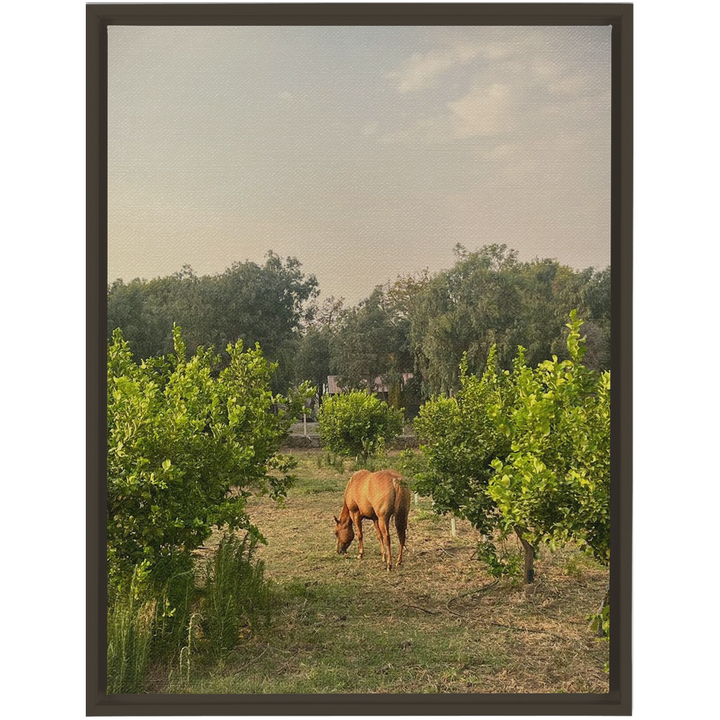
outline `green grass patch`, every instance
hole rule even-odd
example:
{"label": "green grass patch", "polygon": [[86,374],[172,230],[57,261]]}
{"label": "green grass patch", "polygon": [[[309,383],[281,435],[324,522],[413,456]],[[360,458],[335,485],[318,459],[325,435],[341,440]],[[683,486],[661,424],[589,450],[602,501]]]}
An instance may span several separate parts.
{"label": "green grass patch", "polygon": [[[454,624],[443,633],[442,641],[417,624],[416,613],[394,608],[390,599],[383,602],[376,597],[364,597],[359,587],[350,583],[329,583],[307,584],[295,581],[274,589],[275,617],[283,617],[282,630],[259,635],[254,645],[246,647],[242,655],[237,655],[233,666],[226,665],[223,675],[212,672],[195,680],[188,691],[202,693],[303,693],[436,692],[465,683],[492,668],[502,667],[506,661],[504,654],[479,651],[477,637],[460,624]],[[380,611],[386,620],[379,623]]]}

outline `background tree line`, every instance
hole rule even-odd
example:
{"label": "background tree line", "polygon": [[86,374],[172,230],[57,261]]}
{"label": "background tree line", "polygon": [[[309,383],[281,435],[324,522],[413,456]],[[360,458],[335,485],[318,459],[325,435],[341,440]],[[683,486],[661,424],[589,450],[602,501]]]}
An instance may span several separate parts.
{"label": "background tree line", "polygon": [[[221,352],[241,338],[248,348],[259,342],[265,356],[279,366],[273,380],[273,390],[284,393],[291,386],[308,380],[319,389],[319,402],[329,375],[338,375],[341,385],[348,389],[369,389],[379,377],[388,390],[387,400],[413,416],[424,399],[440,394],[452,394],[460,390],[460,364],[464,355],[470,373],[482,373],[490,348],[494,346],[499,369],[510,369],[518,346],[523,345],[528,364],[534,365],[555,355],[566,358],[566,318],[574,308],[583,319],[586,339],[585,365],[600,372],[610,367],[610,268],[575,270],[550,258],[519,262],[517,252],[502,245],[487,245],[474,252],[457,245],[453,267],[432,274],[427,271],[412,273],[375,288],[358,304],[347,308],[342,298],[329,297],[320,303],[317,278],[304,272],[297,258],[282,259],[271,251],[263,264],[236,262],[223,273],[199,277],[187,266],[174,275],[151,280],[115,281],[108,290],[108,337],[119,327],[137,358],[145,358],[173,351],[172,324],[180,324],[189,352],[200,346],[212,346]],[[406,373],[414,373],[410,383],[400,382]]]}
{"label": "background tree line", "polygon": [[108,287],[108,339],[116,328],[121,329],[135,357],[141,359],[173,353],[173,325],[181,326],[187,351],[193,354],[199,346],[215,348],[227,360],[226,347],[242,339],[246,348],[259,343],[265,357],[279,365],[273,379],[273,390],[285,390],[292,382],[293,356],[299,340],[299,332],[319,291],[316,277],[303,273],[299,260],[292,258],[282,259],[270,250],[262,266],[252,262],[236,262],[222,273],[198,277],[189,266],[170,276],[146,280],[136,279],[129,283],[117,280]]}

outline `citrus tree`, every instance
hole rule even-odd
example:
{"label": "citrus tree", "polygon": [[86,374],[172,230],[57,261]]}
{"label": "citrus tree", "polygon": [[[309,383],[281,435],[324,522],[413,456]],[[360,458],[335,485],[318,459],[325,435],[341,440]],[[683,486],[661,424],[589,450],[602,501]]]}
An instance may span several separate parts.
{"label": "citrus tree", "polygon": [[419,491],[431,495],[437,511],[452,511],[486,534],[492,527],[517,534],[525,551],[524,576],[527,583],[533,582],[533,559],[540,544],[574,540],[606,565],[609,561],[610,413],[610,372],[598,373],[583,366],[584,342],[579,333],[582,322],[573,310],[569,317],[567,342],[568,359],[560,360],[555,356],[534,368],[528,367],[521,347],[511,370],[497,372],[494,351],[490,353],[484,374],[480,377],[468,374],[465,362],[461,366],[461,388],[454,397],[433,399],[424,405],[415,424],[430,468],[415,484]]}
{"label": "citrus tree", "polygon": [[136,362],[120,330],[115,331],[108,348],[108,414],[107,538],[110,575],[125,576],[139,566],[149,575],[163,578],[179,563],[189,567],[190,553],[208,538],[214,525],[246,529],[258,534],[245,512],[246,500],[252,493],[269,493],[276,497],[284,495],[290,482],[291,460],[277,453],[295,409],[269,389],[274,366],[266,361],[259,347],[245,350],[241,342],[228,346],[229,364],[218,374],[218,357],[201,347],[188,359],[179,327],[174,329],[174,354]]}
{"label": "citrus tree", "polygon": [[450,512],[469,521],[484,534],[488,534],[498,524],[495,504],[488,492],[488,485],[493,472],[492,461],[498,457],[505,457],[510,450],[510,441],[487,412],[487,408],[503,402],[503,390],[496,366],[496,351],[494,346],[490,352],[484,374],[479,377],[468,372],[467,357],[463,358],[460,368],[460,390],[452,397],[438,396],[422,405],[413,425],[420,441],[420,447],[427,460],[427,470],[416,477],[415,491],[432,497],[435,510],[441,513]]}
{"label": "citrus tree", "polygon": [[319,432],[324,446],[330,451],[339,455],[355,457],[365,462],[383,448],[387,440],[394,438],[401,433],[403,426],[403,412],[392,409],[387,403],[363,391],[354,391],[327,398],[323,403],[318,414]]}
{"label": "citrus tree", "polygon": [[567,345],[569,358],[561,361],[556,356],[532,369],[519,360],[508,378],[513,390],[511,403],[495,403],[487,408],[494,422],[511,442],[511,453],[492,461],[493,472],[487,491],[500,512],[504,529],[514,528],[533,549],[543,542],[558,543],[573,540],[605,565],[610,561],[609,533],[610,451],[610,372],[597,373],[583,366],[584,341],[579,332],[582,323],[573,311],[570,318]]}

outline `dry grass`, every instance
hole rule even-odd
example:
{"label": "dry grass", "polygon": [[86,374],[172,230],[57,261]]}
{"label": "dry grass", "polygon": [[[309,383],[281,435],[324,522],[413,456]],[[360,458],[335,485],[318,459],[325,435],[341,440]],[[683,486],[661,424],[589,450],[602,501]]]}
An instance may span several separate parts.
{"label": "dry grass", "polygon": [[[336,554],[332,516],[340,511],[347,476],[316,462],[320,451],[299,451],[299,480],[282,507],[265,498],[252,501],[249,513],[269,542],[258,551],[273,589],[275,607],[273,627],[249,640],[223,667],[199,671],[191,687],[170,690],[206,693],[473,693],[608,693],[607,645],[593,637],[585,617],[601,602],[608,579],[607,571],[573,548],[541,553],[536,565],[536,584],[528,597],[518,582],[507,578],[495,583],[473,555],[480,535],[466,522],[457,520],[457,536],[451,537],[450,518],[433,515],[428,498],[411,505],[407,547],[402,567],[385,571],[371,522],[366,524],[364,560],[356,560],[356,541],[345,557]],[[521,550],[510,538],[504,548],[509,554]],[[398,543],[393,529],[394,556]]]}

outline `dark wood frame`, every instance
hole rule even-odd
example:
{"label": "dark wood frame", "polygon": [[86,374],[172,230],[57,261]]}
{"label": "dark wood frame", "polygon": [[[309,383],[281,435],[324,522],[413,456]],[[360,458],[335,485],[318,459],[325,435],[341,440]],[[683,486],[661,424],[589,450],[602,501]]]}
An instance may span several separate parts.
{"label": "dark wood frame", "polygon": [[[86,708],[88,716],[178,715],[631,715],[632,373],[633,4],[376,4],[87,4],[86,8],[87,36],[87,564],[87,663]],[[107,201],[107,26],[113,24],[136,25],[356,25],[612,25],[612,209],[611,213],[613,418],[611,473],[612,559],[611,569],[612,640],[610,646],[610,691],[607,695],[481,694],[406,695],[107,695],[105,691],[106,663],[106,516],[105,509],[106,445]]]}

